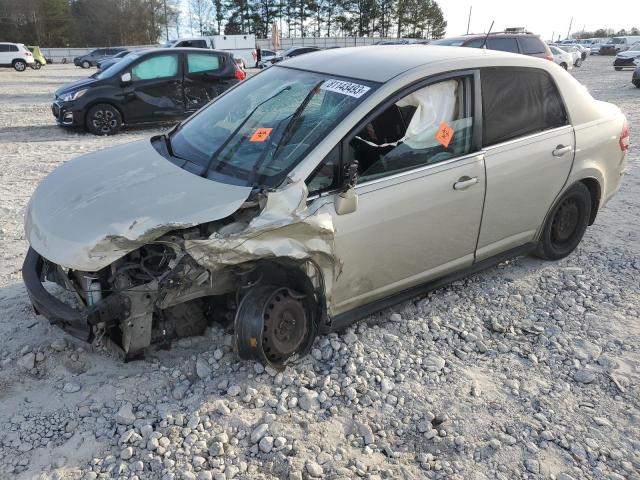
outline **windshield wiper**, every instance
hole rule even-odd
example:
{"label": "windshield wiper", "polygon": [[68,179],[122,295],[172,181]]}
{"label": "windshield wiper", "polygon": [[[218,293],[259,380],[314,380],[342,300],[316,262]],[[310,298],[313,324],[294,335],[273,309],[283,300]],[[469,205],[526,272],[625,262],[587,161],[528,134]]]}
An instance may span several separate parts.
{"label": "windshield wiper", "polygon": [[278,96],[282,93],[292,88],[291,85],[288,85],[270,97],[256,105],[246,117],[217,149],[213,153],[210,158],[205,169],[198,175],[205,178],[214,161],[220,153],[231,141],[237,134],[240,130],[248,121],[257,110],[260,107]]}
{"label": "windshield wiper", "polygon": [[[319,90],[320,86],[326,81],[323,79],[314,86],[309,92],[304,99],[291,116],[289,121],[286,125],[271,157],[275,158],[281,147],[286,142],[284,141],[289,139],[292,128],[308,104]],[[263,163],[267,156],[268,149],[264,149],[266,150],[253,167],[248,178],[248,183],[251,185],[258,170]]]}

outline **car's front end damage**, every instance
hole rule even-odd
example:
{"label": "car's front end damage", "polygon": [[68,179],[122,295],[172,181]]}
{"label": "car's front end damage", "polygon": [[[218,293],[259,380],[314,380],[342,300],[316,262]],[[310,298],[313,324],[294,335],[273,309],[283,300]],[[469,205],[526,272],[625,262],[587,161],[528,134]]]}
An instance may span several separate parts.
{"label": "car's front end damage", "polygon": [[[212,320],[231,324],[247,290],[261,284],[280,285],[293,295],[300,295],[312,316],[312,329],[305,327],[304,339],[312,339],[326,313],[326,284],[335,274],[336,262],[333,253],[333,228],[330,214],[321,212],[308,213],[306,209],[306,187],[303,182],[292,183],[272,192],[215,183],[191,174],[160,158],[147,141],[107,150],[118,159],[107,160],[104,153],[98,152],[64,165],[41,184],[29,204],[25,221],[27,237],[31,245],[23,266],[24,281],[35,311],[80,339],[115,350],[124,360],[138,357],[151,345],[168,345],[171,340],[201,333]],[[260,348],[256,330],[241,328],[236,341],[244,356],[278,364],[278,358],[272,358]],[[75,296],[75,305],[70,305],[45,288],[46,281],[54,282]],[[86,175],[99,176],[102,170],[104,181],[82,187]],[[181,201],[189,191],[186,209],[200,202],[201,210],[182,212]],[[128,163],[135,156],[138,168],[131,168]],[[287,333],[279,331],[281,338],[287,338]]]}

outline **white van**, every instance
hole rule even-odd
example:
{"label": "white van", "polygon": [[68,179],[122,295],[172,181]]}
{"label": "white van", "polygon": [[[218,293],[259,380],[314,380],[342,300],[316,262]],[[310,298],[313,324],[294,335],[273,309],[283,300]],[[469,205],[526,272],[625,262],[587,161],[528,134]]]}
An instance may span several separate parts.
{"label": "white van", "polygon": [[191,37],[186,37],[175,40],[169,47],[172,48],[184,47],[195,48],[206,48],[231,52],[236,58],[241,60],[244,68],[255,66],[256,62],[256,41],[254,33],[244,35],[222,35]]}
{"label": "white van", "polygon": [[600,53],[603,54],[612,54],[614,55],[620,52],[625,51],[633,44],[640,41],[640,36],[619,36],[617,37],[613,37],[611,41],[601,46]]}

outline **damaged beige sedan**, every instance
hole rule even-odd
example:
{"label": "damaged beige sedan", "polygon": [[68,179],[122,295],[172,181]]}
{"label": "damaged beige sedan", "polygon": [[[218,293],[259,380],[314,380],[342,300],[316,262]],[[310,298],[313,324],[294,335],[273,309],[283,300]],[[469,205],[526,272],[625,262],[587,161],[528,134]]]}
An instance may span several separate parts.
{"label": "damaged beige sedan", "polygon": [[[413,46],[378,46],[330,50],[281,62],[228,91],[167,134],[89,154],[60,166],[39,185],[26,211],[25,230],[30,246],[23,268],[24,281],[35,310],[70,333],[91,343],[112,345],[125,359],[137,358],[152,345],[168,345],[172,339],[201,333],[210,321],[232,325],[238,356],[280,366],[306,353],[317,335],[340,329],[366,315],[516,255],[533,252],[546,259],[561,259],[575,248],[600,209],[618,189],[626,159],[628,132],[625,117],[616,106],[594,100],[568,73],[547,60],[477,49]],[[75,305],[68,305],[44,286],[49,279],[75,295]]]}

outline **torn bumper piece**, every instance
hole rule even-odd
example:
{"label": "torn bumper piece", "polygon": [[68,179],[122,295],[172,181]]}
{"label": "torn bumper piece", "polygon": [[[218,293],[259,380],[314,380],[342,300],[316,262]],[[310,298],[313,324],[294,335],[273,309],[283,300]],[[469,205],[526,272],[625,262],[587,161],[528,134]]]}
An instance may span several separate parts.
{"label": "torn bumper piece", "polygon": [[44,274],[45,260],[33,248],[29,248],[22,269],[23,280],[28,294],[36,313],[42,315],[49,320],[51,324],[60,327],[73,336],[89,343],[93,340],[93,333],[92,326],[102,322],[109,323],[114,321],[122,316],[126,316],[128,311],[128,300],[118,295],[113,295],[89,307],[82,310],[75,309],[60,300],[46,290],[42,282]]}

